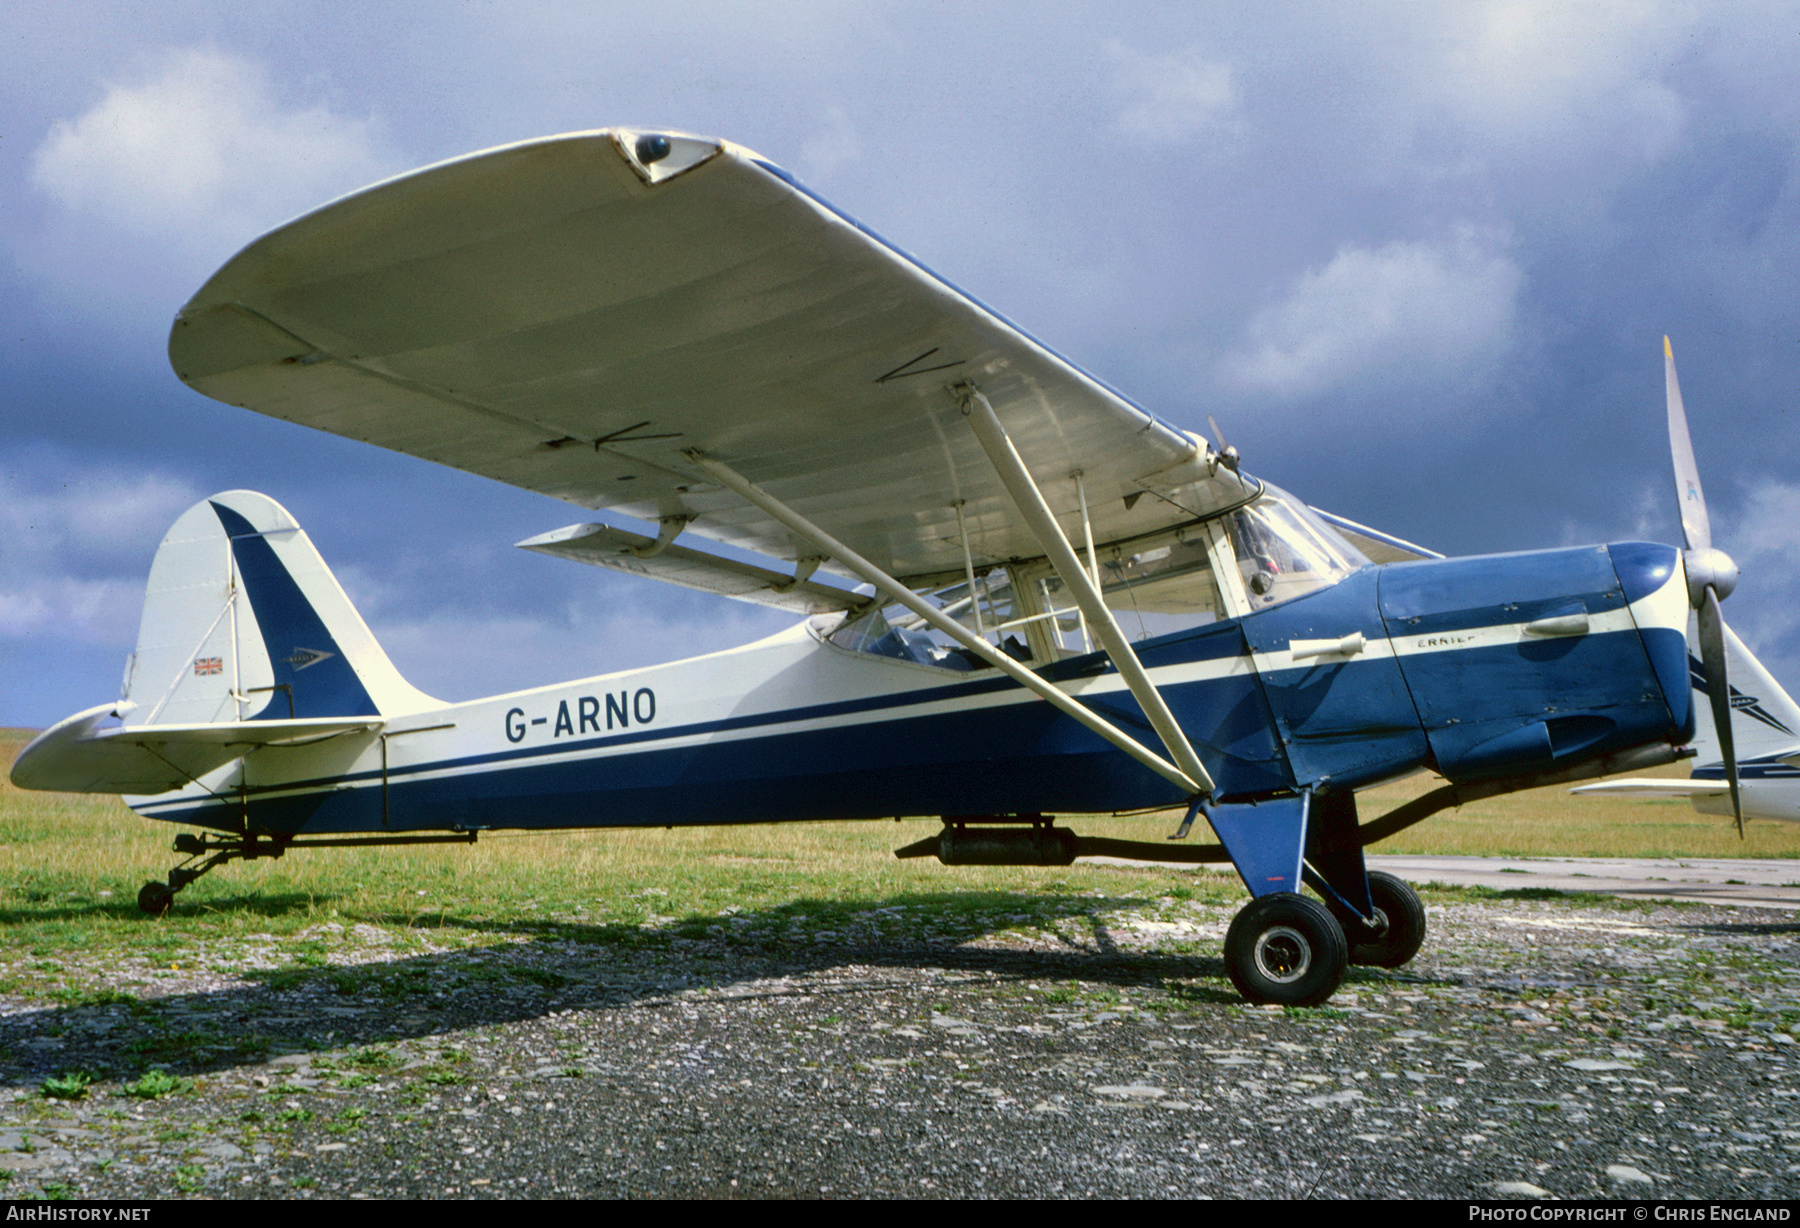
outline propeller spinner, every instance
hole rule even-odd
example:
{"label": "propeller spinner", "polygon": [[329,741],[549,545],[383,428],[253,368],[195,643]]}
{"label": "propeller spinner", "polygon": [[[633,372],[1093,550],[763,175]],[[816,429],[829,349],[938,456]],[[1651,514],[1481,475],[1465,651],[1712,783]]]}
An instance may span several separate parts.
{"label": "propeller spinner", "polygon": [[1685,549],[1683,555],[1691,604],[1697,613],[1702,663],[1739,836],[1744,837],[1739,778],[1733,733],[1720,601],[1734,591],[1739,569],[1726,553],[1713,548],[1708,514],[1694,456],[1670,343],[1665,335],[1665,376],[1669,435]]}

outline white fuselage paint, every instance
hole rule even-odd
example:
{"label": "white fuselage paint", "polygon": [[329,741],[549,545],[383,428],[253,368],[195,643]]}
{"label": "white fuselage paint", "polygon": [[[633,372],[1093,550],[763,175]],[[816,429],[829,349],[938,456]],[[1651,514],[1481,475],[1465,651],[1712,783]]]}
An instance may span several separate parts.
{"label": "white fuselage paint", "polygon": [[[177,819],[184,812],[231,795],[244,783],[271,799],[321,791],[383,788],[383,736],[387,775],[429,781],[755,739],[775,739],[806,732],[1041,702],[1020,687],[934,698],[930,692],[994,678],[993,672],[966,673],[844,650],[822,639],[809,621],[761,641],[715,654],[392,716],[380,734],[348,734],[309,746],[267,750],[202,778],[197,785],[151,797],[127,797],[128,804],[147,817]],[[1149,677],[1160,688],[1327,665],[1540,641],[1521,620],[1440,635],[1371,638],[1355,657],[1292,660],[1287,651],[1222,657],[1151,668]],[[1625,608],[1593,615],[1589,634],[1629,631],[1667,617],[1665,591],[1682,583],[1677,575],[1666,589]],[[1110,672],[1057,684],[1072,696],[1095,699],[1128,695],[1123,679]],[[540,752],[512,762],[468,762],[520,749]],[[849,703],[861,709],[806,717],[799,712]],[[593,744],[593,737],[644,731],[653,736]],[[717,721],[765,718],[744,728],[711,728]],[[596,724],[582,727],[583,700]],[[612,697],[614,726],[607,729],[607,696]],[[567,712],[568,725],[559,731],[559,715]]]}

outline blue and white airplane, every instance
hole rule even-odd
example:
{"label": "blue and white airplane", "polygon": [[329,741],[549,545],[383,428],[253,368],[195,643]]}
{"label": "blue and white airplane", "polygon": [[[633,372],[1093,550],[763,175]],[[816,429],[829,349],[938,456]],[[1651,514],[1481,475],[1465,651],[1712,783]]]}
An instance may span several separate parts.
{"label": "blue and white airplane", "polygon": [[[745,148],[686,135],[612,129],[524,142],[426,168],[340,199],[259,239],[225,265],[178,314],[169,348],[179,378],[210,397],[642,521],[643,531],[585,522],[520,543],[528,549],[789,609],[805,619],[787,632],[729,652],[454,705],[431,699],[402,680],[290,514],[267,496],[234,490],[195,505],[159,548],[122,698],[68,718],[28,745],[11,772],[20,787],[122,793],[139,814],[203,829],[176,840],[188,861],[139,896],[150,912],[215,864],[323,843],[472,839],[479,831],[943,815],[942,835],[901,854],[1050,865],[1124,843],[1076,837],[1050,817],[1181,806],[1208,819],[1218,846],[1132,845],[1166,860],[1230,860],[1252,893],[1225,941],[1231,979],[1252,1001],[1307,1004],[1330,997],[1350,961],[1398,967],[1418,951],[1426,919],[1409,887],[1364,867],[1363,846],[1446,806],[1495,793],[1672,762],[1694,730],[1684,629],[1692,608],[1713,619],[1736,569],[1691,527],[1688,550],[1639,542],[1448,560],[1315,510],[1239,469],[1236,451],[1172,425],[1089,376]],[[1359,825],[1356,791],[1429,768],[1451,783],[1389,815]],[[1705,522],[1689,448],[1682,506]]]}
{"label": "blue and white airplane", "polygon": [[[1730,682],[1729,701],[1740,785],[1741,817],[1800,822],[1800,707],[1727,625],[1724,632]],[[1708,706],[1696,702],[1697,728],[1692,743],[1696,763],[1688,779],[1630,778],[1589,785],[1572,790],[1574,794],[1659,799],[1688,799],[1698,813],[1730,817],[1734,814],[1722,748]],[[1690,657],[1690,674],[1694,692],[1704,700],[1709,697],[1709,683],[1700,660]]]}

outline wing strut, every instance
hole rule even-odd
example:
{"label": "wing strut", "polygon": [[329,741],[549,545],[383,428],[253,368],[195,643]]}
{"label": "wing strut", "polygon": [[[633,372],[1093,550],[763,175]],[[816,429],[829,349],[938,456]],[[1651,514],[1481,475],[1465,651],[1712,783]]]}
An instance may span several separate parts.
{"label": "wing strut", "polygon": [[1205,783],[1201,791],[1210,792],[1213,783],[1186,736],[1153,683],[1062,530],[986,397],[977,389],[967,384],[958,387],[962,408],[1014,504],[1099,640],[1177,765],[1191,778]]}
{"label": "wing strut", "polygon": [[713,478],[915,614],[1068,715],[1191,795],[1211,792],[1212,780],[1194,758],[1194,772],[1184,771],[1119,728],[920,598],[915,592],[720,461],[690,449],[685,455]]}

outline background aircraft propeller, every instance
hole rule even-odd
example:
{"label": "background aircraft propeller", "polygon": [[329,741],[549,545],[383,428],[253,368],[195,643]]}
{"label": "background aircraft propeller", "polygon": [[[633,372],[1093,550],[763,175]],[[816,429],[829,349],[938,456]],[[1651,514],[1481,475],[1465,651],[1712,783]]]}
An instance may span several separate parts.
{"label": "background aircraft propeller", "polygon": [[1734,590],[1739,574],[1736,564],[1723,552],[1713,547],[1709,520],[1692,447],[1670,343],[1665,336],[1665,377],[1669,433],[1680,519],[1684,537],[1684,558],[1690,601],[1697,614],[1702,663],[1739,836],[1743,837],[1743,822],[1720,606],[1720,601]]}
{"label": "background aircraft propeller", "polygon": [[1241,489],[1247,489],[1240,472],[1241,457],[1238,450],[1225,441],[1222,430],[1213,415],[1209,414],[1207,420],[1216,444],[1216,465],[1224,468],[1231,472],[1237,480]]}

